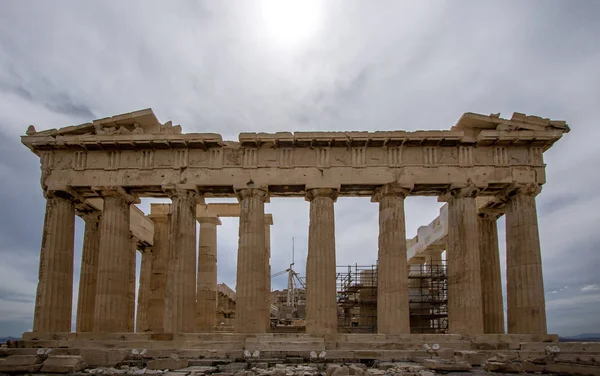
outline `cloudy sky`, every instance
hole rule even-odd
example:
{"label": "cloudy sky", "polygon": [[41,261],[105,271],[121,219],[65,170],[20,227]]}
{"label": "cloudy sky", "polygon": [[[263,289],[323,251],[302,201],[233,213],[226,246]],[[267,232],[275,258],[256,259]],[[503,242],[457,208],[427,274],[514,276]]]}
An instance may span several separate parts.
{"label": "cloudy sky", "polygon": [[[0,10],[0,277],[0,335],[19,335],[31,328],[45,203],[39,184],[39,160],[19,142],[29,124],[35,124],[38,130],[76,124],[98,118],[151,107],[162,122],[169,120],[182,125],[184,132],[218,132],[231,141],[244,131],[449,129],[463,112],[496,113],[509,118],[514,111],[568,121],[573,130],[545,154],[548,181],[538,199],[549,331],[563,335],[600,331],[600,196],[596,193],[600,182],[600,161],[598,111],[600,104],[600,1],[453,1],[411,2],[389,1],[304,1],[300,4],[274,1],[202,2],[104,1],[100,2],[60,1],[4,1]],[[336,243],[338,264],[374,264],[377,251],[377,206],[367,199],[341,198],[336,202]],[[286,269],[291,259],[292,238],[295,238],[297,270],[303,274],[307,248],[308,204],[300,199],[273,199],[265,208],[275,216],[272,231],[272,272]],[[235,286],[235,262],[237,243],[237,220],[225,219],[219,230],[219,281]],[[406,211],[408,237],[437,216],[441,204],[430,198],[407,198]],[[78,281],[83,222],[76,220],[75,286]],[[504,219],[499,219],[501,254],[504,263]],[[284,288],[285,276],[273,280],[275,288]],[[139,207],[147,211],[150,203],[146,199]]]}

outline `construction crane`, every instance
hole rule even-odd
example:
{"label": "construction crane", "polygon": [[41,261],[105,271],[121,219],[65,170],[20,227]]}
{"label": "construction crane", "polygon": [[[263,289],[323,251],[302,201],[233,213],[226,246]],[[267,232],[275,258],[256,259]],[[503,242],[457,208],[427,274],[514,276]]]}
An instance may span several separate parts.
{"label": "construction crane", "polygon": [[296,271],[293,270],[293,266],[295,265],[294,254],[295,250],[294,243],[294,238],[292,238],[292,261],[289,268],[271,275],[271,279],[277,277],[286,273],[288,273],[287,295],[286,300],[286,306],[292,306],[297,309],[298,301],[296,291],[298,283],[302,288],[306,289],[305,283]]}

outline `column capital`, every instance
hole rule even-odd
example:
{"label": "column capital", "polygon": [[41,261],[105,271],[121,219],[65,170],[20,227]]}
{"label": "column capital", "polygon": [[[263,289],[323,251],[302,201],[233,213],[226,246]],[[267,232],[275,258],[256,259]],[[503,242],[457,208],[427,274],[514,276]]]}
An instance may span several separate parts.
{"label": "column capital", "polygon": [[199,201],[204,202],[204,198],[199,192],[197,186],[187,185],[164,185],[160,187],[168,196],[168,197],[172,199],[175,197],[190,198]]}
{"label": "column capital", "polygon": [[265,226],[266,225],[273,225],[273,215],[271,214],[265,214],[264,219]]}
{"label": "column capital", "polygon": [[138,196],[127,192],[122,186],[92,186],[90,189],[100,195],[102,198],[113,197],[120,197],[126,200],[128,204],[138,204],[141,202]]}
{"label": "column capital", "polygon": [[376,188],[376,189],[371,199],[371,202],[379,202],[384,197],[388,196],[392,196],[399,197],[403,199],[407,197],[413,188],[408,186],[402,186],[395,183],[390,183]]}
{"label": "column capital", "polygon": [[80,203],[85,200],[78,194],[69,187],[65,187],[61,189],[47,189],[42,193],[46,199],[54,198],[58,198],[70,200],[76,203]]}
{"label": "column capital", "polygon": [[504,214],[499,210],[501,209],[480,209],[478,213],[478,217],[484,220],[495,221]]}
{"label": "column capital", "polygon": [[482,187],[476,186],[469,178],[465,184],[451,184],[444,194],[440,195],[438,199],[439,202],[448,202],[455,198],[473,198],[478,196],[480,191]]}
{"label": "column capital", "polygon": [[102,216],[102,212],[99,210],[76,210],[76,215],[77,215],[81,218],[87,223],[95,223],[99,222]]}
{"label": "column capital", "polygon": [[507,201],[511,197],[517,195],[533,196],[534,197],[541,193],[542,187],[540,184],[534,183],[513,183],[504,190],[498,197],[504,201]]}
{"label": "column capital", "polygon": [[329,188],[314,188],[306,191],[306,201],[313,201],[315,198],[320,197],[326,197],[331,199],[335,202],[336,201],[338,196],[339,196],[339,192],[337,189]]}
{"label": "column capital", "polygon": [[236,189],[235,192],[237,196],[240,201],[245,198],[255,197],[260,199],[264,202],[267,199],[268,193],[267,189],[263,188],[244,188],[242,189]]}
{"label": "column capital", "polygon": [[214,217],[197,217],[197,221],[202,225],[203,224],[211,224],[216,226],[218,225],[222,225],[222,223],[218,216],[217,218],[216,216]]}

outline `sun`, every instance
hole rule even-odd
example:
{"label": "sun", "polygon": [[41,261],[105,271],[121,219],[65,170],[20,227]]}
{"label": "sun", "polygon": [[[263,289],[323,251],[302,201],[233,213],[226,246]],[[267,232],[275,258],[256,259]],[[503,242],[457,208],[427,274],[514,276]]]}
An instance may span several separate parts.
{"label": "sun", "polygon": [[262,24],[269,38],[278,44],[295,46],[305,42],[315,35],[319,28],[321,15],[321,2],[317,0],[261,0],[261,18]]}

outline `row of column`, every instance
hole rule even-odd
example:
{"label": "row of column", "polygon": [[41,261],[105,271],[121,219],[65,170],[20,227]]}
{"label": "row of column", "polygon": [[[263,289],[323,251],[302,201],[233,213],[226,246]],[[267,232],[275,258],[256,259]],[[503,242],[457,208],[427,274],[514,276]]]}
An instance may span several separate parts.
{"label": "row of column", "polygon": [[[74,232],[74,214],[80,215],[85,222],[76,328],[77,332],[131,332],[136,331],[167,332],[204,332],[214,330],[216,322],[217,250],[216,226],[220,224],[219,218],[200,218],[200,238],[198,246],[198,267],[196,271],[196,208],[198,196],[194,190],[174,189],[168,191],[173,203],[169,214],[149,214],[154,226],[153,247],[141,249],[142,257],[137,305],[137,317],[134,322],[136,308],[135,295],[137,239],[131,237],[129,230],[130,205],[135,199],[119,188],[101,190],[104,201],[103,211],[75,212],[75,198],[65,191],[47,192],[47,203],[40,262],[40,271],[34,318],[34,332],[67,332],[71,330]],[[267,192],[259,190],[241,190],[239,194],[241,207],[240,230],[240,252],[241,266],[238,270],[238,299],[245,300],[252,309],[244,309],[245,304],[240,304],[240,316],[252,319],[253,315],[260,317],[260,330],[265,331],[269,321],[270,269],[269,264],[271,219],[264,216],[264,200]],[[257,330],[255,323],[247,326],[250,331]],[[254,263],[249,266],[244,257]]]}
{"label": "row of column", "polygon": [[[449,195],[447,263],[448,267],[448,290],[449,332],[462,334],[504,333],[504,318],[496,219],[496,214],[479,214],[475,198],[478,192],[474,186],[451,190]],[[508,333],[531,334],[546,333],[546,319],[540,247],[535,199],[540,189],[538,185],[523,185],[506,192],[507,286],[508,314]],[[410,333],[410,327],[404,201],[410,190],[392,184],[380,187],[372,198],[379,203],[377,333],[388,334]],[[335,333],[337,318],[336,304],[334,210],[336,191],[331,189],[315,189],[307,192],[307,199],[310,203],[309,246],[306,272],[307,282],[307,332],[320,334]]]}
{"label": "row of column", "polygon": [[[171,190],[170,195],[173,202],[170,216],[150,216],[155,223],[154,246],[148,262],[142,259],[142,280],[149,288],[139,292],[138,330],[178,332],[204,331],[214,327],[216,300],[216,222],[201,222],[198,269],[196,271],[195,230],[197,193],[189,190]],[[451,190],[448,200],[449,231],[447,248],[449,329],[451,333],[474,334],[504,332],[496,216],[478,215],[475,198],[478,192],[473,186]],[[104,206],[101,221],[96,213],[84,216],[86,223],[81,282],[85,288],[78,303],[78,331],[124,332],[133,330],[135,265],[129,233],[129,206],[134,199],[120,189],[103,190]],[[540,191],[537,185],[527,185],[512,190],[506,200],[508,333],[546,333],[545,307],[535,196]],[[72,198],[64,192],[52,192],[48,194],[41,254],[39,279],[33,331],[70,331],[73,270],[73,241],[75,208]],[[404,202],[410,190],[391,184],[378,189],[372,199],[379,203],[378,332],[387,334],[410,333]],[[270,281],[263,206],[268,192],[258,188],[237,190],[240,206],[240,214],[236,298],[236,331],[258,333],[267,331],[269,323],[269,290]],[[307,199],[310,203],[310,216],[307,267],[307,332],[318,334],[334,333],[337,329],[334,205],[337,197],[336,189],[323,188],[307,190]]]}

